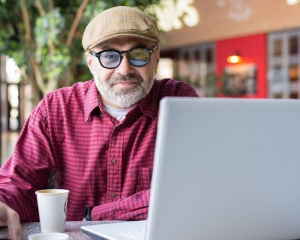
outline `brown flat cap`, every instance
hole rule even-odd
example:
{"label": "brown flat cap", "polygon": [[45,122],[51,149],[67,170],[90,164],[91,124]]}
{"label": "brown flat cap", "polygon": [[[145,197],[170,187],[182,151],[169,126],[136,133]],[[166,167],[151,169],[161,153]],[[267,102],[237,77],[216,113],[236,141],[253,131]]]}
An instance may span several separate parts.
{"label": "brown flat cap", "polygon": [[104,11],[97,15],[87,26],[85,30],[83,35],[82,42],[83,47],[86,51],[91,48],[99,44],[112,38],[119,37],[134,37],[146,39],[155,42],[159,43],[160,38],[160,34],[155,20],[147,14],[140,10],[136,8],[129,7],[123,6],[117,6]]}

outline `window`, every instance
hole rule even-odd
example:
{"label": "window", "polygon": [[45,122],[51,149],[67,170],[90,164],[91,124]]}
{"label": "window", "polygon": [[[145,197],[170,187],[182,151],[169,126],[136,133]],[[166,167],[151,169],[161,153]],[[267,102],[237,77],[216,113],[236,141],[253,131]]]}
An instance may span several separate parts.
{"label": "window", "polygon": [[199,95],[203,97],[203,96],[214,95],[207,93],[212,91],[208,90],[207,81],[207,75],[215,72],[215,65],[214,61],[215,48],[214,43],[208,43],[194,46],[186,47],[179,49],[179,69],[178,73],[179,75],[179,79],[184,81],[188,83],[193,86]]}
{"label": "window", "polygon": [[268,62],[269,66],[268,71],[268,76],[269,98],[288,98],[295,99],[300,97],[299,64],[300,66],[299,38],[300,40],[300,29],[295,29],[293,30],[270,33],[268,37]]}
{"label": "window", "polygon": [[275,39],[274,42],[273,56],[276,57],[278,57],[282,56],[282,40],[280,39]]}
{"label": "window", "polygon": [[293,65],[289,66],[289,78],[290,82],[297,82],[299,77],[299,74],[298,65]]}
{"label": "window", "polygon": [[289,40],[289,54],[292,55],[298,54],[298,37],[291,37]]}

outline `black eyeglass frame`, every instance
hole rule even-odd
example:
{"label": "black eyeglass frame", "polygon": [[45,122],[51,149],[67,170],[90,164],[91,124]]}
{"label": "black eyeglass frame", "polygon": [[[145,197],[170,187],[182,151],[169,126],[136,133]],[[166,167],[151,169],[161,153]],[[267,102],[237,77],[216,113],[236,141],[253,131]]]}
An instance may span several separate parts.
{"label": "black eyeglass frame", "polygon": [[[157,49],[157,45],[156,44],[153,48],[139,47],[135,47],[131,49],[126,51],[109,50],[104,50],[97,53],[96,53],[89,49],[89,53],[93,56],[97,57],[101,66],[104,68],[109,69],[113,69],[118,67],[121,63],[123,59],[123,55],[125,52],[128,61],[130,64],[131,65],[135,67],[142,67],[148,64],[150,61],[152,54],[155,50],[156,47]],[[138,65],[138,66],[131,62],[130,57],[129,59],[128,53],[135,49],[145,49],[149,51],[149,57],[148,61],[144,64],[142,65]],[[111,67],[107,67],[103,65],[100,59],[100,57],[103,52],[108,52],[106,51],[111,51],[119,54],[120,58],[120,60],[117,66]]]}

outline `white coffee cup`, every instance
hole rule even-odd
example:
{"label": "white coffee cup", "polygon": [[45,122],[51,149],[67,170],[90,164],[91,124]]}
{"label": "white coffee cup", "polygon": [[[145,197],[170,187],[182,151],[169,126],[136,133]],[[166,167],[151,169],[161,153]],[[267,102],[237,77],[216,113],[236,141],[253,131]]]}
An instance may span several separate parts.
{"label": "white coffee cup", "polygon": [[37,196],[38,207],[40,220],[41,230],[42,233],[55,232],[65,232],[65,226],[67,210],[67,202],[68,198],[69,190],[61,189],[46,189],[44,190],[40,190],[35,192]]}

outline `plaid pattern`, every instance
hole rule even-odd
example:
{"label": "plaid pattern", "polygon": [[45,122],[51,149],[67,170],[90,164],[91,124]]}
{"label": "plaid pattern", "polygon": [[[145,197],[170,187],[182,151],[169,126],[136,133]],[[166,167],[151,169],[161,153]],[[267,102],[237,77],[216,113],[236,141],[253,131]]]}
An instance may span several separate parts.
{"label": "plaid pattern", "polygon": [[129,112],[123,121],[119,122],[105,112],[96,87],[93,80],[82,83],[78,83],[71,87],[57,90],[45,96],[38,106],[34,109],[22,130],[12,156],[3,166],[0,170],[0,200],[8,205],[19,213],[21,221],[39,221],[35,190],[47,188],[45,187],[70,189],[68,204],[67,221],[77,221],[83,219],[83,211],[86,206],[95,206],[92,212],[92,220],[113,219],[125,220],[132,219],[145,219],[147,214],[157,126],[158,105],[160,100],[165,96],[186,96],[197,97],[195,91],[187,84],[170,79],[164,80],[156,80],[149,94],[139,102],[137,107]]}

